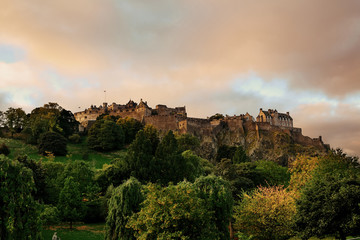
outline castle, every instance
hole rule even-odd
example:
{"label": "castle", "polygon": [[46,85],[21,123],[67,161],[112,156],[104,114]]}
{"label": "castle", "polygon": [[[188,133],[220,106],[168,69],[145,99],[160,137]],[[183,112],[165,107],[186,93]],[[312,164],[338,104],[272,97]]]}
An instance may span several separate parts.
{"label": "castle", "polygon": [[[217,148],[221,145],[241,145],[246,147],[249,155],[254,159],[264,159],[262,147],[268,148],[266,158],[275,158],[282,162],[282,157],[276,155],[280,152],[274,141],[279,140],[278,147],[286,149],[286,143],[297,144],[306,147],[314,147],[321,151],[325,151],[331,147],[323,142],[321,136],[318,138],[312,138],[302,135],[302,129],[293,126],[293,120],[289,112],[285,113],[280,113],[276,110],[270,109],[266,111],[261,108],[256,119],[248,113],[231,116],[219,114],[206,118],[194,118],[188,117],[185,106],[181,107],[170,108],[165,105],[157,105],[154,109],[148,106],[147,102],[141,99],[139,104],[131,100],[127,104],[123,105],[113,103],[109,106],[106,102],[99,106],[91,106],[83,111],[74,113],[75,118],[80,124],[80,131],[84,131],[90,128],[92,124],[96,121],[97,117],[103,114],[107,114],[113,116],[128,117],[133,118],[145,124],[151,124],[162,133],[171,130],[180,134],[188,133],[198,137],[201,143],[202,156],[211,159],[215,156]],[[285,140],[281,136],[288,136]],[[283,139],[285,143],[280,143]],[[273,152],[273,156],[268,152]]]}
{"label": "castle", "polygon": [[150,124],[161,131],[165,131],[172,130],[181,133],[190,133],[194,135],[210,134],[211,132],[216,133],[216,129],[222,128],[226,125],[231,130],[240,130],[244,133],[246,129],[269,130],[272,126],[285,130],[297,132],[301,132],[301,128],[293,128],[293,120],[288,112],[284,114],[271,109],[264,111],[261,107],[259,114],[256,119],[248,113],[239,115],[229,116],[228,115],[215,118],[210,117],[205,119],[199,118],[191,118],[187,116],[186,110],[185,106],[181,107],[170,108],[165,105],[156,105],[155,110],[148,106],[147,102],[141,99],[139,104],[131,100],[127,104],[123,105],[112,103],[110,106],[106,103],[97,107],[93,105],[81,112],[74,113],[76,120],[80,122],[80,126],[82,131],[89,128],[99,115],[106,114],[116,116],[133,118],[145,124]]}

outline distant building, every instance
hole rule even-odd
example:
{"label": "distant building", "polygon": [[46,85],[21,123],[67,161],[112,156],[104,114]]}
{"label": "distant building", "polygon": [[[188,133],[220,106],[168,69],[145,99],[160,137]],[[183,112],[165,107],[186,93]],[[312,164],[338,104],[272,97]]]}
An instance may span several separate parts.
{"label": "distant building", "polygon": [[263,110],[261,107],[260,110],[259,114],[256,119],[256,122],[263,123],[265,122],[270,124],[271,125],[281,127],[289,128],[293,128],[293,120],[289,113],[290,112],[284,113],[279,113],[277,110],[269,109],[267,111],[263,111]]}

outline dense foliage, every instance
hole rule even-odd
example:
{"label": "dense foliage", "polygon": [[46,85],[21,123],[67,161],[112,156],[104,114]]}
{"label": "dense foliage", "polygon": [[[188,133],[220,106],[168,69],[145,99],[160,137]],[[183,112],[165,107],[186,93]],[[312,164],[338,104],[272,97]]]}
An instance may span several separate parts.
{"label": "dense foliage", "polygon": [[[357,158],[348,156],[340,150],[333,150],[327,156],[312,152],[308,155],[301,155],[289,160],[288,168],[266,159],[251,162],[245,146],[220,146],[214,159],[203,159],[200,154],[203,148],[198,137],[187,134],[159,131],[151,125],[144,126],[135,119],[105,115],[99,116],[88,132],[77,133],[78,126],[72,113],[62,108],[57,103],[50,103],[35,109],[27,116],[22,109],[12,109],[0,113],[0,125],[3,136],[21,139],[39,146],[39,152],[44,154],[33,159],[31,153],[27,156],[15,146],[7,139],[0,143],[0,239],[41,239],[40,233],[41,225],[48,227],[61,222],[106,222],[106,239],[230,239],[234,225],[236,235],[241,239],[286,239],[295,235],[301,239],[331,237],[339,239],[360,235],[360,166]],[[98,170],[95,155],[112,158]],[[69,155],[58,157],[65,154],[69,138]],[[211,120],[221,119],[223,115],[217,114]],[[74,148],[81,149],[81,153],[72,153]],[[5,158],[6,153],[12,160]]]}
{"label": "dense foliage", "polygon": [[89,148],[100,151],[108,151],[112,150],[119,149],[124,145],[125,137],[123,129],[112,120],[105,118],[96,121],[91,127],[88,134],[88,144]]}
{"label": "dense foliage", "polygon": [[85,213],[85,208],[79,188],[79,183],[75,182],[73,177],[67,177],[65,180],[63,189],[61,191],[59,197],[59,202],[57,208],[59,209],[62,220],[70,222],[70,228],[72,228],[72,223],[77,220],[80,220]]}
{"label": "dense foliage", "polygon": [[37,202],[33,199],[32,193],[35,187],[34,181],[32,175],[32,171],[17,161],[14,161],[0,155],[0,239],[41,239],[41,224],[39,206]]}
{"label": "dense foliage", "polygon": [[234,226],[237,230],[250,236],[253,236],[260,240],[276,239],[287,239],[294,234],[293,230],[294,216],[296,212],[295,197],[295,193],[287,190],[281,187],[259,187],[251,193],[243,193],[241,202],[235,209],[235,215],[234,213],[235,222]]}
{"label": "dense foliage", "polygon": [[130,179],[115,189],[114,189],[110,200],[109,201],[109,208],[108,215],[106,221],[106,239],[109,240],[116,239],[123,240],[127,240],[136,239],[134,230],[126,226],[131,216],[135,213],[140,212],[140,204],[144,199],[142,191],[142,186],[139,181],[134,178],[130,178]]}
{"label": "dense foliage", "polygon": [[38,145],[39,153],[45,155],[48,153],[52,153],[56,156],[65,156],[67,153],[67,139],[62,135],[58,133],[54,132],[46,132],[40,136]]}
{"label": "dense foliage", "polygon": [[346,236],[359,234],[360,224],[360,166],[357,158],[348,157],[339,150],[331,153],[319,163],[313,174],[312,179],[306,183],[300,197],[297,203],[298,207],[298,213],[296,219],[296,223],[297,229],[303,238],[308,238],[312,236],[323,237],[331,235],[335,236],[342,240],[347,238]]}

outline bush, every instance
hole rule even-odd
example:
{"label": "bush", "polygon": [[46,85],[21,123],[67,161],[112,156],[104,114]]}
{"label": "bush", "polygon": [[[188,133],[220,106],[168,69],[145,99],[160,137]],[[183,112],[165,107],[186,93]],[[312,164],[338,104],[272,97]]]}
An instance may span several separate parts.
{"label": "bush", "polygon": [[80,135],[78,134],[74,134],[70,136],[69,137],[69,141],[73,143],[79,143],[81,139]]}
{"label": "bush", "polygon": [[57,207],[50,205],[45,205],[45,206],[41,214],[40,213],[40,217],[44,226],[49,226],[57,224],[60,222],[59,213]]}
{"label": "bush", "polygon": [[10,151],[8,147],[3,143],[0,145],[0,154],[4,154],[6,156],[10,154]]}
{"label": "bush", "polygon": [[65,137],[58,133],[54,132],[47,132],[40,136],[38,148],[40,154],[46,154],[46,152],[50,152],[54,154],[56,156],[65,156],[67,153],[66,145],[67,147],[67,141]]}

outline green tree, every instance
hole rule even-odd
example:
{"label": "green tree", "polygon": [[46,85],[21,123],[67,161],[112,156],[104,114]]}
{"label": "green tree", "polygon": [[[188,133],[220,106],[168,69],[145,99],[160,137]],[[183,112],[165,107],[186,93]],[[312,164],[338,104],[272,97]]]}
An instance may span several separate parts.
{"label": "green tree", "polygon": [[46,132],[40,136],[38,147],[39,153],[43,154],[43,155],[47,153],[45,152],[50,152],[57,156],[65,156],[67,153],[67,148],[66,150],[67,144],[67,140],[65,137],[58,133],[54,132]]}
{"label": "green tree", "polygon": [[124,130],[125,139],[125,143],[128,144],[129,144],[135,139],[137,132],[143,128],[143,124],[137,120],[133,118],[125,117],[127,118],[119,118],[116,123],[117,124]]}
{"label": "green tree", "polygon": [[1,143],[3,144],[0,144],[0,154],[4,154],[2,155],[8,156],[10,153],[10,151],[8,147],[5,143]]}
{"label": "green tree", "polygon": [[206,163],[206,162],[190,150],[187,150],[181,153],[183,160],[184,175],[183,178],[191,182],[194,182],[196,178],[200,177],[200,176],[204,175],[204,168],[202,164]]}
{"label": "green tree", "polygon": [[25,155],[26,156],[19,156],[18,155],[17,160],[27,168],[31,169],[33,176],[35,187],[32,194],[37,201],[43,202],[44,199],[46,194],[45,190],[47,186],[45,169],[43,165],[42,161],[36,161],[29,158]]}
{"label": "green tree", "polygon": [[112,150],[119,149],[124,145],[124,133],[122,128],[113,121],[104,118],[99,120],[98,120],[93,124],[89,130],[88,137],[88,144],[89,148],[99,151],[108,151]]}
{"label": "green tree", "polygon": [[40,209],[38,203],[33,199],[32,193],[35,187],[31,170],[25,167],[17,161],[8,159],[4,156],[0,155],[0,239],[42,239],[41,230]]}
{"label": "green tree", "polygon": [[146,239],[186,239],[190,240],[210,239],[220,239],[212,234],[213,224],[207,219],[211,218],[213,212],[207,208],[206,201],[198,197],[196,192],[191,184],[187,182],[183,182],[175,186],[171,184],[167,187],[163,188],[155,184],[149,184],[146,189],[146,198],[142,205],[141,211],[132,216],[127,226],[136,231],[135,239],[145,240]]}
{"label": "green tree", "polygon": [[244,192],[241,200],[238,206],[235,207],[235,212],[234,216],[235,220],[234,228],[240,232],[244,233],[249,236],[253,236],[257,239],[262,240],[275,239],[273,240],[287,239],[294,234],[292,228],[296,211],[295,198],[295,193],[278,186],[270,187],[261,187],[261,186],[249,194]]}
{"label": "green tree", "polygon": [[23,129],[26,122],[27,118],[26,114],[22,108],[13,108],[11,107],[4,113],[5,117],[6,125],[10,130],[12,135],[12,137],[14,133],[21,132]]}
{"label": "green tree", "polygon": [[256,162],[256,171],[261,175],[264,180],[263,180],[266,184],[271,186],[282,185],[286,187],[288,186],[290,179],[290,174],[287,168],[280,165],[272,161],[261,160]]}
{"label": "green tree", "polygon": [[237,163],[250,162],[250,158],[247,155],[245,151],[242,146],[238,146],[236,149],[232,158],[233,163]]}
{"label": "green tree", "polygon": [[150,125],[146,125],[143,130],[145,135],[147,139],[149,139],[151,143],[152,151],[153,155],[155,155],[156,150],[160,142],[157,129],[154,126]]}
{"label": "green tree", "polygon": [[27,136],[26,142],[33,144],[39,143],[38,142],[39,137],[44,133],[49,131],[59,133],[67,138],[74,133],[78,131],[78,123],[75,118],[73,114],[69,111],[64,109],[56,103],[52,103],[50,102],[42,107],[38,107],[32,110],[29,116],[26,126],[25,132]]}
{"label": "green tree", "polygon": [[306,183],[297,202],[297,206],[298,212],[296,216],[296,226],[302,238],[309,238],[312,236],[323,237],[331,235],[341,240],[346,239],[346,236],[359,234],[360,224],[360,170],[357,158],[349,157],[340,150],[335,150],[323,159],[313,171],[311,180]]}
{"label": "green tree", "polygon": [[59,212],[57,208],[57,207],[50,205],[45,205],[40,215],[40,217],[44,226],[49,227],[52,225],[54,225],[60,223],[59,216]]}
{"label": "green tree", "polygon": [[216,156],[216,161],[218,162],[225,158],[226,159],[233,159],[235,153],[237,149],[235,146],[222,145],[220,146],[219,147]]}
{"label": "green tree", "polygon": [[204,177],[200,177],[195,181],[194,186],[198,196],[205,201],[208,211],[213,212],[213,213],[208,219],[212,226],[211,230],[208,230],[210,235],[213,236],[213,239],[230,239],[229,228],[233,207],[233,199],[230,184],[226,181],[219,177],[213,176],[208,176]]}
{"label": "green tree", "polygon": [[82,200],[81,192],[79,190],[79,183],[75,182],[73,177],[69,177],[65,179],[65,181],[64,186],[60,193],[59,198],[59,202],[57,207],[60,212],[60,215],[64,221],[68,221],[70,224],[70,229],[72,229],[72,225],[74,221],[81,219],[85,213],[85,208],[84,204]]}
{"label": "green tree", "polygon": [[128,150],[126,160],[127,165],[130,175],[138,179],[142,182],[146,182],[154,179],[154,171],[153,173],[154,168],[153,151],[151,141],[147,137],[144,131],[140,130],[137,134],[135,139],[129,147]]}
{"label": "green tree", "polygon": [[105,239],[110,240],[116,239],[123,240],[127,240],[136,239],[134,235],[135,231],[132,229],[126,227],[131,216],[135,213],[140,212],[140,204],[144,199],[142,191],[142,185],[136,178],[131,178],[124,183],[113,190],[112,195],[109,201],[108,211],[108,215],[106,221],[106,234]]}
{"label": "green tree", "polygon": [[42,163],[42,167],[44,168],[45,174],[45,186],[43,200],[45,204],[48,204],[57,205],[59,198],[59,194],[63,187],[64,182],[63,173],[65,166],[65,164],[58,162],[51,161],[47,161]]}
{"label": "green tree", "polygon": [[252,174],[252,171],[255,171],[255,167],[251,169],[245,168],[240,164],[233,164],[231,160],[229,159],[223,159],[218,163],[216,165],[215,172],[217,176],[219,176],[229,182],[234,199],[238,199],[242,192],[251,190],[255,188],[255,184],[253,180],[254,179],[249,178],[256,174]]}
{"label": "green tree", "polygon": [[216,120],[224,119],[224,116],[222,114],[218,113],[216,113],[216,114],[212,116],[209,118],[211,120],[209,121]]}
{"label": "green tree", "polygon": [[58,124],[62,131],[61,133],[67,138],[77,132],[78,132],[79,123],[80,122],[76,121],[75,117],[72,112],[68,110],[62,109],[57,119]]}
{"label": "green tree", "polygon": [[176,137],[178,144],[180,153],[181,152],[183,152],[187,150],[196,151],[200,146],[200,141],[197,137],[190,134],[182,134]]}
{"label": "green tree", "polygon": [[172,131],[169,131],[164,137],[158,146],[155,155],[155,161],[153,171],[153,177],[152,182],[160,181],[162,184],[166,184],[170,182],[177,183],[183,180],[192,173],[186,172],[187,170],[186,163],[178,148],[177,141]]}
{"label": "green tree", "polygon": [[66,164],[64,169],[58,179],[58,185],[59,183],[61,188],[62,188],[66,178],[71,177],[72,177],[74,182],[78,183],[79,185],[78,187],[80,192],[83,197],[86,197],[86,199],[93,198],[93,195],[96,195],[98,190],[99,190],[96,185],[94,179],[95,172],[94,171],[89,165],[88,163],[81,160],[77,160],[73,161],[70,161]]}

